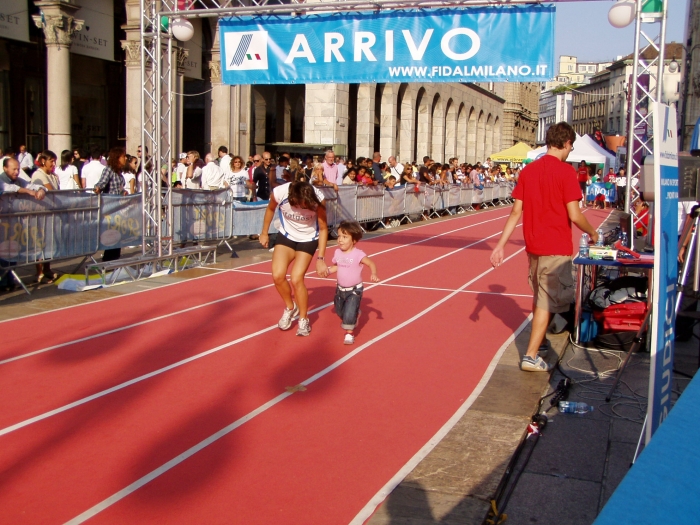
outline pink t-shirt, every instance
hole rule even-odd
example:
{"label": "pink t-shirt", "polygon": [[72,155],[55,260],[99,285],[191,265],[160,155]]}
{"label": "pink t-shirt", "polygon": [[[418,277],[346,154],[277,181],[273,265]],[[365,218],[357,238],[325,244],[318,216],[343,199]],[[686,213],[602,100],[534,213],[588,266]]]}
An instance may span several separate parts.
{"label": "pink t-shirt", "polygon": [[337,248],[333,257],[332,262],[337,265],[337,279],[338,285],[344,288],[352,287],[362,283],[362,267],[361,260],[367,255],[361,250],[354,248],[347,252],[343,252],[340,248]]}

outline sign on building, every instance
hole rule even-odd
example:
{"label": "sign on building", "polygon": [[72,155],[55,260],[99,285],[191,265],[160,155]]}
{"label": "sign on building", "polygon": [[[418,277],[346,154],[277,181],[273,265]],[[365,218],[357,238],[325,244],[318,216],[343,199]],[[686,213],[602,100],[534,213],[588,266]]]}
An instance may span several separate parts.
{"label": "sign on building", "polygon": [[27,4],[27,0],[3,0],[0,4],[0,35],[5,38],[27,42],[29,42],[29,17]]}
{"label": "sign on building", "polygon": [[424,82],[529,82],[550,80],[554,72],[554,26],[555,6],[492,7],[453,9],[395,10],[376,13],[341,13],[295,17],[283,16],[246,17],[239,19],[219,20],[223,81],[228,84]]}
{"label": "sign on building", "polygon": [[110,61],[114,61],[114,19],[113,0],[80,0],[79,4],[81,8],[76,11],[75,18],[84,21],[82,30],[73,33],[70,52]]}

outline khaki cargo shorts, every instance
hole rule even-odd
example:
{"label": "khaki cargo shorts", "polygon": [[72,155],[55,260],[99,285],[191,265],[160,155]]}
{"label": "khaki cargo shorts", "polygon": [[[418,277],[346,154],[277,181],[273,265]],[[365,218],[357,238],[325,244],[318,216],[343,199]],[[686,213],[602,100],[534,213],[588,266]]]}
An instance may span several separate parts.
{"label": "khaki cargo shorts", "polygon": [[528,278],[530,286],[533,291],[533,301],[536,306],[551,313],[563,313],[568,311],[575,295],[574,279],[572,274],[573,266],[571,256],[539,256],[528,253],[529,265],[529,274]]}

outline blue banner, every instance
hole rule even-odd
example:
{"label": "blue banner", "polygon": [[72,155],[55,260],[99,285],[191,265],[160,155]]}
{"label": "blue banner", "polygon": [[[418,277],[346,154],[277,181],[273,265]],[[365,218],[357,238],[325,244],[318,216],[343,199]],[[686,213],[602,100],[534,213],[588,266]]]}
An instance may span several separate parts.
{"label": "blue banner", "polygon": [[646,432],[647,444],[655,431],[668,415],[671,405],[674,345],[675,308],[678,271],[677,266],[678,224],[678,152],[676,132],[677,128],[675,107],[656,103],[653,110],[654,142],[654,203],[655,209],[653,231],[654,244],[653,309],[653,321],[651,325],[651,343],[650,348],[651,360]]}
{"label": "blue banner", "polygon": [[545,81],[554,77],[554,6],[522,6],[451,9],[397,10],[362,13],[340,13],[319,15],[246,17],[219,21],[223,81],[228,84],[358,83],[407,82],[528,82]]}
{"label": "blue banner", "polygon": [[613,183],[592,183],[587,187],[586,198],[587,201],[594,201],[597,195],[603,194],[605,198],[605,202],[612,203],[616,202],[616,185]]}

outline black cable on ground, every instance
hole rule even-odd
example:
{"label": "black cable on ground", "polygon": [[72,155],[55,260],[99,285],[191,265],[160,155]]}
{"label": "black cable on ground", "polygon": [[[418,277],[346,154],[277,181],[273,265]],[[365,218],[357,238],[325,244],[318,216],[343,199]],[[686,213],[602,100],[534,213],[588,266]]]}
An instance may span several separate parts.
{"label": "black cable on ground", "polygon": [[[484,523],[488,525],[502,525],[508,517],[504,512],[515,488],[530,459],[542,433],[548,421],[546,414],[540,412],[545,399],[552,397],[550,401],[550,408],[558,404],[559,400],[566,399],[571,382],[569,377],[560,381],[555,391],[541,397],[538,402],[537,408],[531,417],[531,421],[523,435],[509,463],[490,503],[490,509]],[[530,436],[535,436],[528,451],[523,463],[516,473],[511,482],[511,477],[527,441]],[[559,359],[555,367],[559,368]]]}

